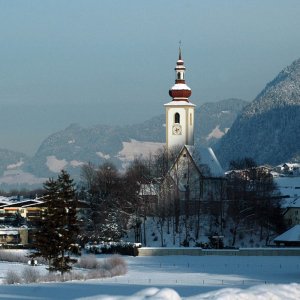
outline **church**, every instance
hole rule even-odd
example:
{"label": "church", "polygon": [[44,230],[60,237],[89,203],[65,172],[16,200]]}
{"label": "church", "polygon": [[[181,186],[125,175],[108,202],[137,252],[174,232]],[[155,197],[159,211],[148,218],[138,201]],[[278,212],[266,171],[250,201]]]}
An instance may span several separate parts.
{"label": "church", "polygon": [[190,87],[186,84],[185,77],[185,73],[186,69],[182,57],[181,49],[179,47],[179,55],[175,69],[175,83],[168,92],[172,100],[164,105],[166,110],[166,146],[168,153],[176,149],[180,149],[175,159],[172,163],[162,185],[160,201],[170,201],[177,204],[177,211],[180,210],[182,215],[182,208],[186,214],[188,208],[189,214],[195,213],[195,205],[206,203],[220,202],[225,196],[225,181],[224,172],[216,156],[211,148],[205,148],[200,145],[194,145],[194,134],[195,106],[189,99],[192,93]]}

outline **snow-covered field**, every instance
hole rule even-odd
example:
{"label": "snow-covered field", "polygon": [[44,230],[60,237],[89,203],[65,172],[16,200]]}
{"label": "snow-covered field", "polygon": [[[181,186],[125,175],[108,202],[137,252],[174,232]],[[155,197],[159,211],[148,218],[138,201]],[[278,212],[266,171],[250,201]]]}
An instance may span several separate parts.
{"label": "snow-covered field", "polygon": [[[156,256],[154,257],[124,257],[128,264],[128,271],[126,275],[111,278],[60,283],[9,285],[3,284],[3,279],[8,269],[19,270],[27,266],[21,264],[0,262],[0,299],[108,299],[112,300],[121,299],[170,299],[174,300],[183,299],[300,299],[300,259],[295,256],[286,257],[282,256],[277,257],[209,256]],[[44,267],[38,266],[42,272]],[[100,260],[104,256],[99,256]]]}
{"label": "snow-covered field", "polygon": [[[124,257],[128,264],[128,271],[127,275],[110,278],[60,283],[50,283],[7,285],[2,282],[8,269],[21,271],[26,266],[22,264],[0,262],[0,299],[107,299],[111,300],[122,299],[205,299],[300,299],[300,260],[298,256],[248,257],[226,256],[157,256],[153,257]],[[45,271],[44,266],[39,266],[40,271]],[[104,256],[99,256],[100,260]]]}

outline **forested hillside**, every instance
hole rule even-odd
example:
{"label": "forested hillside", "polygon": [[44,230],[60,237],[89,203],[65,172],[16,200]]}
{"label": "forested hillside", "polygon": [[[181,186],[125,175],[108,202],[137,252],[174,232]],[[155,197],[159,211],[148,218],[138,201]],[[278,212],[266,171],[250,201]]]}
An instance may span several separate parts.
{"label": "forested hillside", "polygon": [[294,161],[299,161],[300,157],[300,58],[279,73],[275,79],[268,83],[261,93],[257,96],[255,100],[245,107],[228,132],[219,142],[214,148],[222,165],[226,168],[231,160],[246,157],[252,157],[260,164],[270,164],[275,165],[283,162]]}

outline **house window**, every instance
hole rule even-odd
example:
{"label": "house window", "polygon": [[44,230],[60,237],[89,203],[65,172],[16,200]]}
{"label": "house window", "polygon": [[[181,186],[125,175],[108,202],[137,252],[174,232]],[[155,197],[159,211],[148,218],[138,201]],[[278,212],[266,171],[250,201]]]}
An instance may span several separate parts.
{"label": "house window", "polygon": [[175,113],[175,121],[174,119],[175,123],[180,123],[180,117],[179,113]]}

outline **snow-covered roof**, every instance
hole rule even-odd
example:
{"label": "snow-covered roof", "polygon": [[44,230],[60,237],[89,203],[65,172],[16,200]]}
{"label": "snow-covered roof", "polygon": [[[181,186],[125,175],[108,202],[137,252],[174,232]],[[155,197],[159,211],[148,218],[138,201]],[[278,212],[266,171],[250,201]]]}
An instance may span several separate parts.
{"label": "snow-covered roof", "polygon": [[300,242],[300,225],[296,225],[290,229],[277,237],[274,240],[274,242]]}
{"label": "snow-covered roof", "polygon": [[286,208],[284,209],[293,208],[300,208],[300,197],[296,197],[291,199],[290,198],[284,199],[281,204],[281,208]]}
{"label": "snow-covered roof", "polygon": [[163,105],[166,106],[190,106],[195,107],[196,105],[190,102],[183,100],[181,101],[172,101],[165,104]]}
{"label": "snow-covered roof", "polygon": [[0,229],[0,235],[17,235],[20,233],[16,230],[10,229]]}
{"label": "snow-covered roof", "polygon": [[39,205],[39,204],[43,203],[43,201],[35,199],[24,199],[15,201],[17,200],[9,201],[11,200],[6,201],[4,205],[0,205],[3,207],[23,207]]}
{"label": "snow-covered roof", "polygon": [[34,200],[36,201],[28,204],[22,205],[23,208],[32,207],[34,207],[39,206],[44,204],[44,201],[42,201]]}
{"label": "snow-covered roof", "polygon": [[300,163],[285,163],[281,165],[278,165],[282,167],[284,166],[288,166],[290,168],[295,168],[293,167],[299,168],[300,167]]}
{"label": "snow-covered roof", "polygon": [[201,147],[197,147],[193,146],[185,145],[185,147],[193,159],[197,166],[201,169],[201,167],[205,165],[209,168],[210,174],[211,176],[216,177],[220,177],[224,176],[224,171],[221,166],[219,162],[212,149],[213,148],[207,147],[209,148]]}
{"label": "snow-covered roof", "polygon": [[191,90],[190,87],[189,87],[184,83],[178,83],[174,84],[171,88],[171,90]]}
{"label": "snow-covered roof", "polygon": [[288,177],[275,177],[274,180],[278,187],[282,195],[283,196],[284,196],[295,199],[295,198],[300,197],[300,177],[290,177],[286,176]]}

